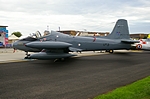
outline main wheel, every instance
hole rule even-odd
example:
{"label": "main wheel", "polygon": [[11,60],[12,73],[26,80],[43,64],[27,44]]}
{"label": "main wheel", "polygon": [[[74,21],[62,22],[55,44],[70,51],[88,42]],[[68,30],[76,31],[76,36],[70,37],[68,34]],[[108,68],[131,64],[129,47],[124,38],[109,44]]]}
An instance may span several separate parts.
{"label": "main wheel", "polygon": [[109,50],[109,53],[113,53],[114,51],[113,50]]}

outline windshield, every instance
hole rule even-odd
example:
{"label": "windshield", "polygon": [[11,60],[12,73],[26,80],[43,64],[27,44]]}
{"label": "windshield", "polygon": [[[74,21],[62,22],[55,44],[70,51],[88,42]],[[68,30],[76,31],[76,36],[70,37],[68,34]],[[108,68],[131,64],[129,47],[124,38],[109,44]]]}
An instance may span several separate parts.
{"label": "windshield", "polygon": [[[41,38],[42,36],[40,32],[38,31],[35,33],[30,34],[30,37],[35,38]],[[50,32],[46,30],[45,29],[43,37],[44,36],[51,34],[50,33]]]}
{"label": "windshield", "polygon": [[36,41],[37,39],[38,38],[34,38],[29,36],[29,37],[24,38],[19,41]]}
{"label": "windshield", "polygon": [[38,38],[42,37],[40,32],[38,31],[35,33],[30,34],[29,38],[30,37],[34,38]]}

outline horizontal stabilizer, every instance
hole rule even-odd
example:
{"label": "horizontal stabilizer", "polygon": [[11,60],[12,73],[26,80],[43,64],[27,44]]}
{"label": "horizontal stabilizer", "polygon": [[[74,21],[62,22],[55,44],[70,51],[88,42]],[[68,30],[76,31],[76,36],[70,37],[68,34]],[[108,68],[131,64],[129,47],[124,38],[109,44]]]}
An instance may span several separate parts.
{"label": "horizontal stabilizer", "polygon": [[124,39],[126,40],[121,40],[121,42],[126,43],[132,44],[135,43],[139,43],[139,41],[137,40],[128,40]]}
{"label": "horizontal stabilizer", "polygon": [[64,42],[54,41],[45,41],[43,42],[37,41],[33,42],[31,42],[26,44],[25,46],[33,48],[42,49],[55,49],[66,48],[72,46],[72,44]]}

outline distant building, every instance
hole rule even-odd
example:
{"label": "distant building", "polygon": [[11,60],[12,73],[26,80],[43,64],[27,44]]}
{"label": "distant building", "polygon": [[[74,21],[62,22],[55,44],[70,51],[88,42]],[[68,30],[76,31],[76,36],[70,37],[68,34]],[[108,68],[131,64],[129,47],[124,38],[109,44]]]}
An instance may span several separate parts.
{"label": "distant building", "polygon": [[11,44],[20,39],[18,38],[20,37],[18,37],[13,34],[9,36],[8,39],[8,43]]}
{"label": "distant building", "polygon": [[146,39],[148,36],[148,34],[139,33],[137,34],[130,34],[130,37],[134,39]]}
{"label": "distant building", "polygon": [[65,34],[76,36],[74,35],[76,35],[78,31],[72,30],[60,30],[62,31],[57,31]]}
{"label": "distant building", "polygon": [[62,30],[57,32],[62,32],[62,33],[75,36],[75,35],[80,36],[106,36],[110,33],[108,32],[94,32],[82,31],[68,30]]}
{"label": "distant building", "polygon": [[0,47],[6,47],[8,43],[8,30],[5,28],[9,26],[1,26],[0,24]]}
{"label": "distant building", "polygon": [[[110,34],[109,32],[94,32],[82,31],[68,30],[62,30],[57,32],[62,32],[62,33],[71,35],[76,36],[74,35],[81,36],[106,36]],[[147,38],[149,33],[147,34],[142,33],[138,33],[136,34],[130,34],[130,37],[134,39],[146,39]]]}

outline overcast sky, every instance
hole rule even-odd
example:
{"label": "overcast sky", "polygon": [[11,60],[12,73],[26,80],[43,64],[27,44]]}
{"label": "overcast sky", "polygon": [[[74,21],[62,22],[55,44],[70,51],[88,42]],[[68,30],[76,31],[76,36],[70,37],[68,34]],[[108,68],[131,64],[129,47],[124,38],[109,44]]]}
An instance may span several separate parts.
{"label": "overcast sky", "polygon": [[6,25],[8,26],[9,34],[16,31],[20,31],[23,35],[28,35],[37,31],[37,30],[43,33],[43,31],[47,29],[47,26],[49,26],[49,30],[58,30],[58,26],[62,30],[79,30],[84,31],[84,30],[88,31],[107,32],[111,32],[115,24],[115,22],[119,19],[126,19],[128,20],[129,28],[130,33],[150,33],[150,0],[28,0],[0,0],[0,25]]}

